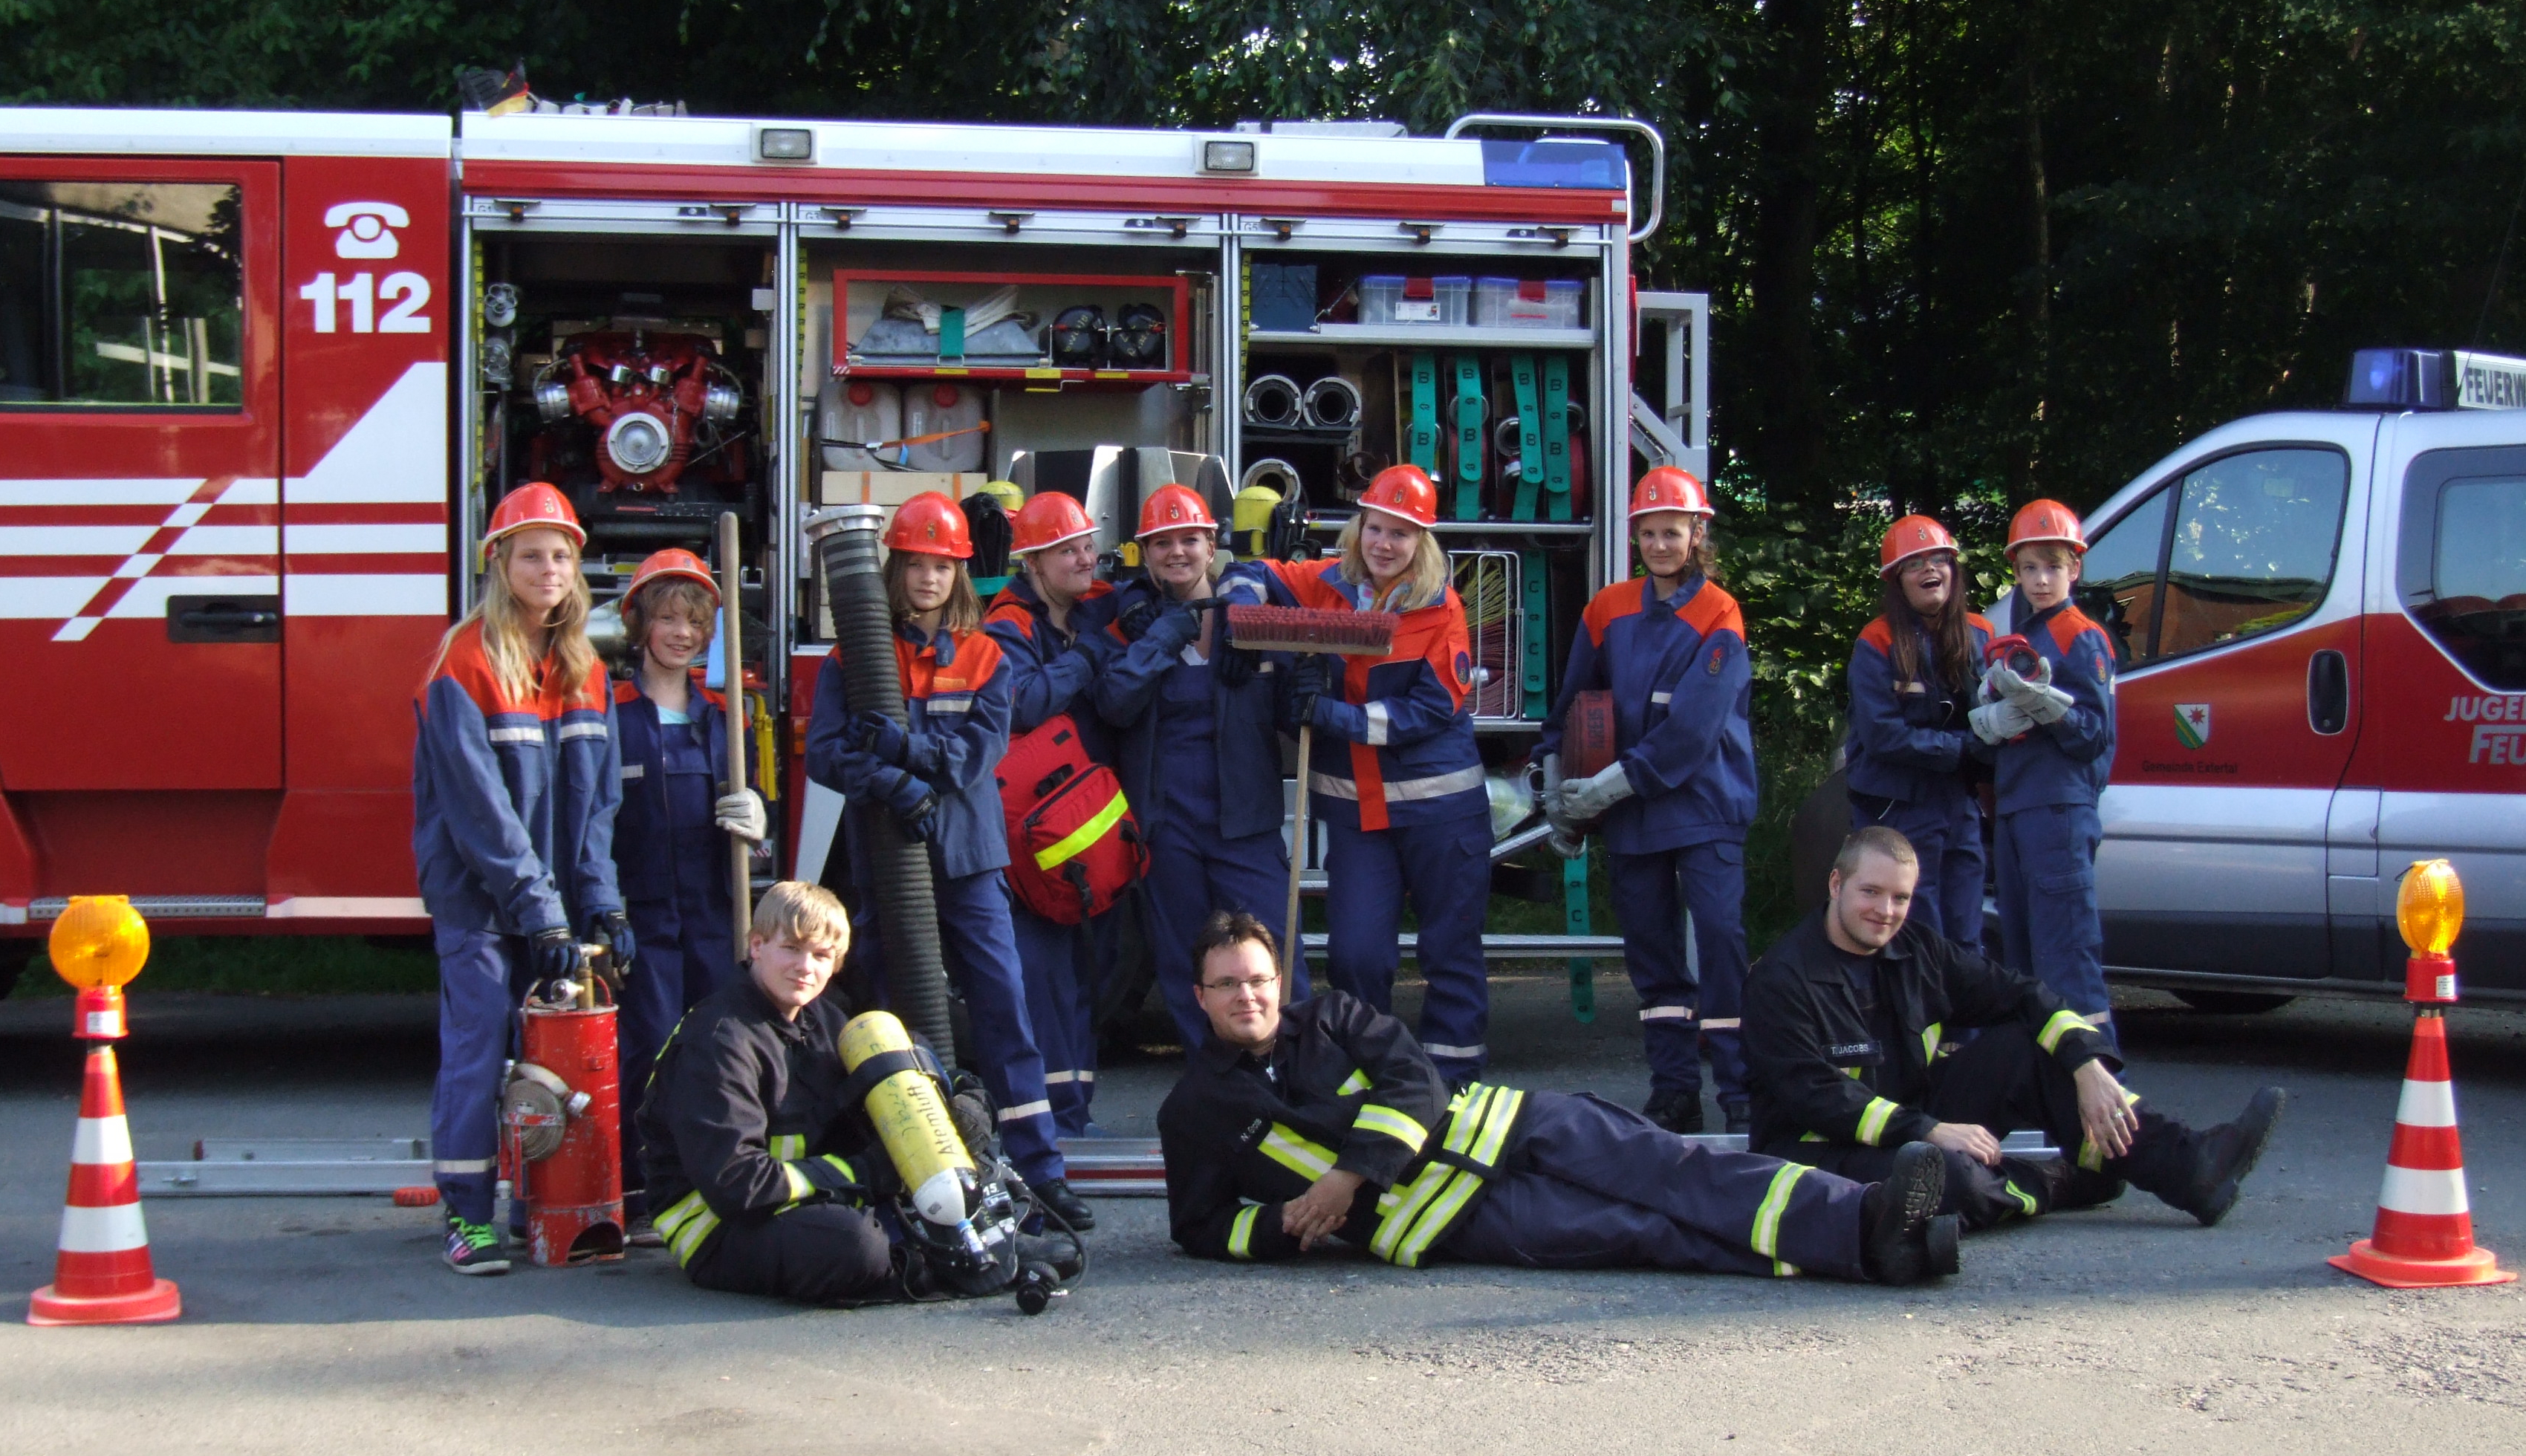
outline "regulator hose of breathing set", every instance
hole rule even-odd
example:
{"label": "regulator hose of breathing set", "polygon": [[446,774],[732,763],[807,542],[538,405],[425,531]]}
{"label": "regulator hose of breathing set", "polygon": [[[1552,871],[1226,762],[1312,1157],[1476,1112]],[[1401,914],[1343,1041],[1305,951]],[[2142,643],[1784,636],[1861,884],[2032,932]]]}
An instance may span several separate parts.
{"label": "regulator hose of breathing set", "polygon": [[[891,1007],[907,1026],[938,1049],[954,1046],[948,984],[937,924],[935,889],[927,845],[906,835],[883,805],[845,805],[858,828],[857,847],[863,856],[886,954],[883,971]],[[893,651],[893,627],[882,572],[881,508],[856,504],[816,511],[805,524],[808,540],[820,562],[840,652],[846,704],[853,713],[874,711],[909,727]]]}

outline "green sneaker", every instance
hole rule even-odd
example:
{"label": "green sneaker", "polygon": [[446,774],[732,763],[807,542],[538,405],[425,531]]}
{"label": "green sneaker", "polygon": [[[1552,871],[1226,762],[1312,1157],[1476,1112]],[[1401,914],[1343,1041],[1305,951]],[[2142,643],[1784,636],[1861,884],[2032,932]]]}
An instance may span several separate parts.
{"label": "green sneaker", "polygon": [[447,1221],[447,1239],[443,1255],[445,1262],[457,1274],[471,1276],[499,1275],[510,1271],[510,1262],[505,1253],[499,1231],[494,1225],[468,1222],[451,1214]]}

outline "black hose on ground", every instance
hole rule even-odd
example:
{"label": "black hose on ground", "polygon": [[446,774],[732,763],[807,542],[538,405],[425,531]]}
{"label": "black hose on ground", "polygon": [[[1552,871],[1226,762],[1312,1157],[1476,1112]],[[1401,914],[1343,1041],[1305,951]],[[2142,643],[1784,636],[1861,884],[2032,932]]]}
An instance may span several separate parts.
{"label": "black hose on ground", "polygon": [[[927,845],[904,834],[891,813],[882,806],[851,803],[844,808],[856,829],[856,847],[863,855],[886,958],[881,970],[891,1009],[911,1030],[940,1049],[954,1046],[948,982],[938,929],[935,896]],[[819,555],[844,674],[846,706],[854,713],[876,711],[908,726],[893,647],[893,628],[882,573],[881,511],[875,506],[848,506],[817,511],[806,524],[810,545]]]}

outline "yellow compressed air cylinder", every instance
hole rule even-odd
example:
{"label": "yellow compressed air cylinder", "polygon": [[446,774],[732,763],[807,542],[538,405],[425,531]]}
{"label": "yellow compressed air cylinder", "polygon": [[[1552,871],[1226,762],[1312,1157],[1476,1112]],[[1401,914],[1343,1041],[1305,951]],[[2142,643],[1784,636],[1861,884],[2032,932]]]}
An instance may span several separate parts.
{"label": "yellow compressed air cylinder", "polygon": [[1232,537],[1234,553],[1239,560],[1254,560],[1263,557],[1272,512],[1282,503],[1283,495],[1267,486],[1256,484],[1241,488],[1235,496],[1232,517]]}
{"label": "yellow compressed air cylinder", "polygon": [[[968,1218],[966,1190],[977,1181],[976,1166],[961,1140],[935,1082],[917,1070],[906,1069],[884,1079],[867,1094],[864,1106],[894,1168],[912,1193],[913,1205],[925,1221],[951,1230]],[[839,1038],[838,1049],[846,1070],[854,1071],[873,1055],[912,1049],[913,1043],[900,1021],[888,1012],[871,1011],[849,1021]]]}

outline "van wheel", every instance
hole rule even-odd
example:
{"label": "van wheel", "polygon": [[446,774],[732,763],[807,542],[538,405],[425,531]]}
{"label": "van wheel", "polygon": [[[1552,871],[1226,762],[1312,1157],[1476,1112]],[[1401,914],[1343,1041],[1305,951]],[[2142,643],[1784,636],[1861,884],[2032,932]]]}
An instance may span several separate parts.
{"label": "van wheel", "polygon": [[2273,1011],[2289,1004],[2298,997],[2290,995],[2212,990],[2175,990],[2175,995],[2197,1011],[2215,1014],[2258,1014]]}

